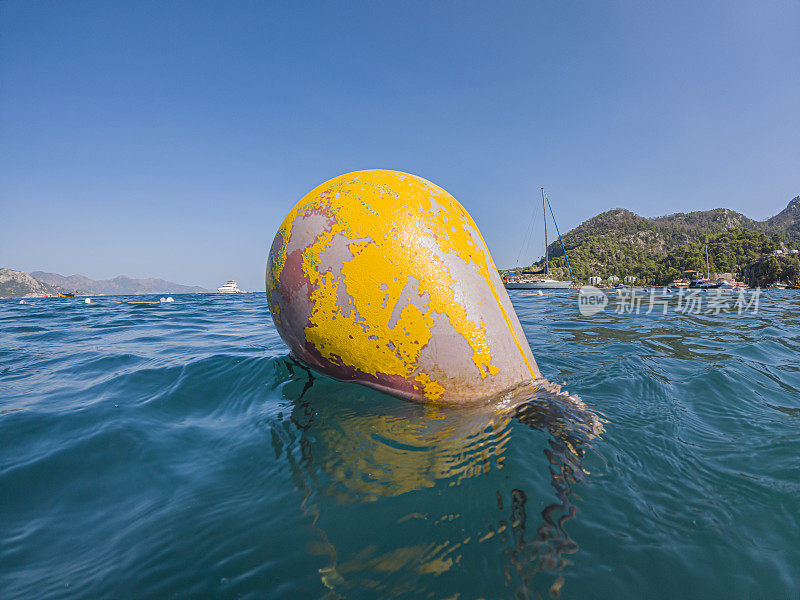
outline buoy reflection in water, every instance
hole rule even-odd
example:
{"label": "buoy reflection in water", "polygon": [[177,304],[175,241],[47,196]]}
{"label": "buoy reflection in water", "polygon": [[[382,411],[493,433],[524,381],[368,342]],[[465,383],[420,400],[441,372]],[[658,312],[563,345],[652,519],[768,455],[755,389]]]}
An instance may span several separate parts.
{"label": "buoy reflection in water", "polygon": [[[274,422],[271,428],[272,445],[278,458],[286,462],[304,496],[303,509],[313,521],[317,541],[307,549],[325,562],[318,573],[322,584],[338,595],[425,593],[448,594],[458,590],[459,566],[464,555],[482,555],[489,581],[495,581],[502,572],[509,592],[526,597],[543,586],[557,596],[563,582],[560,573],[568,565],[565,556],[579,548],[564,529],[564,522],[576,514],[571,487],[586,477],[581,461],[585,447],[602,429],[596,416],[575,399],[559,393],[555,387],[525,388],[503,406],[452,408],[404,402],[354,384],[344,384],[316,375],[288,358],[285,365],[292,375],[282,392],[290,400],[291,417]],[[512,442],[515,430],[529,427],[542,431],[542,453],[531,457],[515,456]],[[529,463],[530,477],[525,481],[507,481],[502,467],[508,459]],[[545,572],[534,584],[535,574]]]}

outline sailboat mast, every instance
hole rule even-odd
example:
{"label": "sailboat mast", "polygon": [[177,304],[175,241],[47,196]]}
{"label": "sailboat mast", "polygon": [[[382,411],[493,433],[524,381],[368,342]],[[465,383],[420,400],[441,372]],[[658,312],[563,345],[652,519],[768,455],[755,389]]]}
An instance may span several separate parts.
{"label": "sailboat mast", "polygon": [[708,252],[707,243],[705,247],[706,257],[707,275],[706,280],[710,279],[709,266]]}
{"label": "sailboat mast", "polygon": [[544,189],[542,186],[541,191],[542,195],[543,211],[544,228],[545,242],[545,275],[547,275],[549,271],[548,247],[547,230],[547,223],[545,201]]}

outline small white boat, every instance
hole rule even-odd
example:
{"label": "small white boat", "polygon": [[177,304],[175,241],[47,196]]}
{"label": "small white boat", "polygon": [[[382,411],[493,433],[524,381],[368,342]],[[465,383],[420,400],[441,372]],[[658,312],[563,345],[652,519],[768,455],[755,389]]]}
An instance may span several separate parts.
{"label": "small white boat", "polygon": [[227,282],[218,288],[217,288],[219,293],[247,293],[243,290],[239,289],[236,281],[231,280]]}
{"label": "small white boat", "polygon": [[704,290],[721,288],[722,284],[718,282],[712,282],[708,279],[701,279],[697,280],[693,280],[689,285],[689,288],[694,289],[700,289]]}

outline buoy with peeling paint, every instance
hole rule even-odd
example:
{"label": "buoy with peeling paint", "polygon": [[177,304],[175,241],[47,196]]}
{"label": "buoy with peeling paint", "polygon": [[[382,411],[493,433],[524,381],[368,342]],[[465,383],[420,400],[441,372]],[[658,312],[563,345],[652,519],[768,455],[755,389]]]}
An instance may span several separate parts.
{"label": "buoy with peeling paint", "polygon": [[268,258],[266,281],[268,304],[278,332],[296,358],[319,371],[340,380],[354,381],[404,398],[454,404],[474,403],[540,377],[539,370],[486,244],[471,216],[448,192],[423,178],[395,171],[371,170],[345,174],[319,185],[300,200],[284,220],[275,237]]}

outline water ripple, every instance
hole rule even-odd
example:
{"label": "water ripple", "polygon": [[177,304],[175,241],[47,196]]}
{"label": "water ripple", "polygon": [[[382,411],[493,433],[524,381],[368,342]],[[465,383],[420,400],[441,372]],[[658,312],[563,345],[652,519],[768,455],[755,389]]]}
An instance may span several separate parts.
{"label": "water ripple", "polygon": [[[603,314],[581,316],[574,291],[534,296],[516,293],[511,296],[544,376],[582,399],[582,403],[550,387],[520,392],[503,408],[446,409],[404,402],[353,384],[345,384],[311,373],[290,358],[271,323],[264,296],[175,295],[175,303],[161,304],[156,297],[100,297],[90,306],[77,299],[0,301],[0,580],[2,598],[118,598],[449,597],[780,598],[796,596],[800,577],[800,471],[796,457],[800,436],[800,296],[790,291],[765,294],[757,313],[685,314],[630,314],[614,312],[616,299]],[[590,412],[602,413],[605,431],[601,433]]]}

